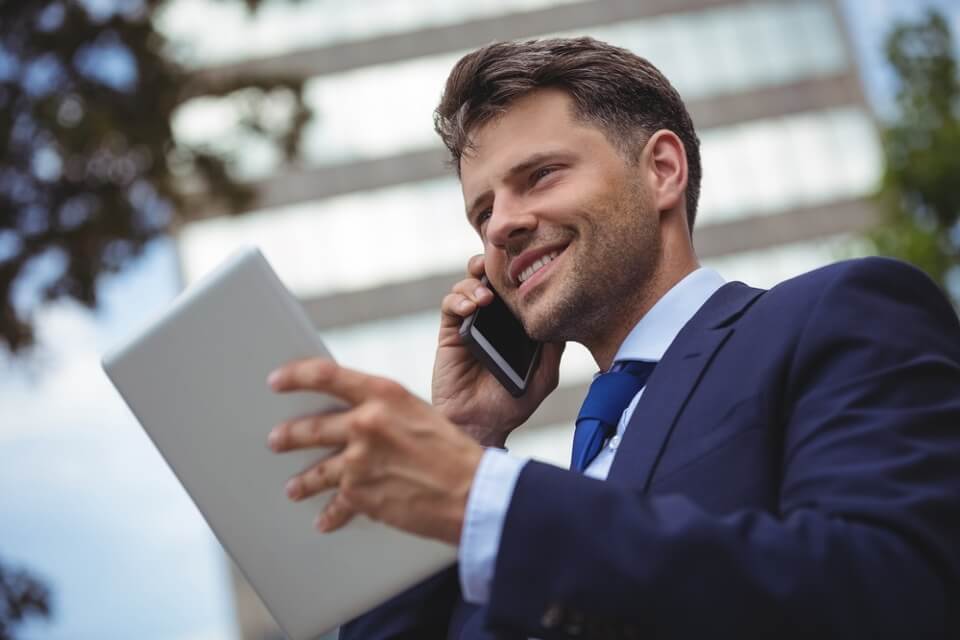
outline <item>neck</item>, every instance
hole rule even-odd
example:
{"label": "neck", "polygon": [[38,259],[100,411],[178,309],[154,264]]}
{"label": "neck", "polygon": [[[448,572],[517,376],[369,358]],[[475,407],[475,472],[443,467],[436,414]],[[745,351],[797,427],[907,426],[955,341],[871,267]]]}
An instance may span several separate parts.
{"label": "neck", "polygon": [[589,349],[600,370],[605,371],[609,369],[617,352],[631,331],[668,291],[700,266],[695,254],[691,251],[669,251],[665,246],[662,258],[654,272],[639,288],[634,298],[620,301],[621,305],[609,317],[616,320],[597,336],[596,340],[584,341],[584,345]]}

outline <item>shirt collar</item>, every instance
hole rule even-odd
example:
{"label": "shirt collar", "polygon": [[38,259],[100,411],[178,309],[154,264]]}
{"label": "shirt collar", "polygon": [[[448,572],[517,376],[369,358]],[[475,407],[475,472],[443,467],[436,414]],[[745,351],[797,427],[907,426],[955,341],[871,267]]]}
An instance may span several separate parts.
{"label": "shirt collar", "polygon": [[628,335],[616,353],[614,362],[622,360],[644,360],[659,361],[680,331],[702,306],[725,282],[721,275],[713,269],[702,267],[692,272],[671,288],[641,319]]}

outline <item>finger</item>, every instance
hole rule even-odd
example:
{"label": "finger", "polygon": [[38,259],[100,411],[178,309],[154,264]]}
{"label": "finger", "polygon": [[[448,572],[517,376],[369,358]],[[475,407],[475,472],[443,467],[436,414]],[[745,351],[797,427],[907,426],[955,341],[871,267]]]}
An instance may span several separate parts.
{"label": "finger", "polygon": [[441,309],[445,326],[457,324],[480,307],[485,306],[493,301],[493,295],[492,290],[482,284],[480,280],[473,278],[467,278],[455,284],[452,292],[446,295],[441,303]]}
{"label": "finger", "polygon": [[482,291],[488,291],[487,288],[482,285],[480,280],[476,278],[466,278],[453,285],[452,291],[473,299],[477,298],[478,289]]}
{"label": "finger", "polygon": [[319,514],[315,520],[314,525],[321,533],[328,533],[334,531],[346,525],[357,513],[351,504],[344,498],[342,493],[338,492],[328,504],[321,514]]}
{"label": "finger", "polygon": [[311,415],[282,423],[274,427],[268,436],[268,445],[275,452],[281,452],[305,448],[326,447],[340,447],[346,444],[348,433],[348,421],[344,412],[336,413]]}
{"label": "finger", "polygon": [[332,360],[323,358],[312,358],[290,362],[272,372],[268,378],[268,384],[277,392],[286,392],[310,390],[331,394],[353,405],[361,404],[370,394],[370,389],[376,387],[378,378],[340,366]]}
{"label": "finger", "polygon": [[470,314],[477,308],[477,304],[473,300],[458,293],[450,293],[445,296],[441,303],[441,310],[445,317],[450,317],[455,323],[459,323],[462,319]]}
{"label": "finger", "polygon": [[318,463],[305,471],[290,478],[285,486],[285,491],[288,498],[293,501],[298,501],[315,496],[325,491],[336,488],[339,484],[343,471],[343,459],[341,455],[336,455]]}
{"label": "finger", "polygon": [[473,278],[469,278],[460,281],[454,285],[452,289],[454,293],[458,293],[482,306],[492,301],[493,295],[492,290],[478,279]]}
{"label": "finger", "polygon": [[479,279],[484,275],[485,263],[485,259],[483,254],[477,254],[479,255],[472,256],[468,262],[467,269],[469,275]]}

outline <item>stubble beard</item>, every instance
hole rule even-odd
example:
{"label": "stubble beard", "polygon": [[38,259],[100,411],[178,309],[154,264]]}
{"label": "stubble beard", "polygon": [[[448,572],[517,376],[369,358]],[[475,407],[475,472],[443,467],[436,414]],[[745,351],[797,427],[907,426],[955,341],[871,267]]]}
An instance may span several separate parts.
{"label": "stubble beard", "polygon": [[615,329],[627,313],[645,298],[648,284],[655,275],[661,256],[658,217],[650,198],[639,186],[621,190],[613,197],[598,201],[585,207],[592,214],[583,218],[590,223],[568,249],[574,250],[565,267],[564,281],[551,283],[549,294],[544,292],[536,313],[524,318],[525,329],[533,339],[544,342],[573,341],[588,345],[601,341]]}

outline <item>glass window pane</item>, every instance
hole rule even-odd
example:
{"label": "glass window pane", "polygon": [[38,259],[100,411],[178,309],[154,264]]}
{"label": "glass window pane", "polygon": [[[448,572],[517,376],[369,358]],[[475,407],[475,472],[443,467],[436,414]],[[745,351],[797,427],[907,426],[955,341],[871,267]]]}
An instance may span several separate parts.
{"label": "glass window pane", "polygon": [[[750,4],[579,30],[564,35],[590,35],[633,50],[658,66],[686,99],[691,100],[834,72],[844,67],[839,32],[825,27],[833,19],[821,3]],[[313,78],[306,84],[306,101],[318,115],[305,130],[303,148],[307,165],[315,166],[383,156],[440,145],[433,131],[432,116],[449,70],[465,50],[452,53],[402,61]],[[238,100],[205,98],[192,101],[180,108],[173,126],[179,140],[245,150],[237,154],[241,176],[267,175],[280,158],[266,147],[251,147],[246,138],[229,135],[242,108]],[[799,37],[797,24],[819,29],[815,38]]]}
{"label": "glass window pane", "polygon": [[848,62],[846,57],[844,37],[840,30],[841,26],[828,6],[821,2],[797,3],[794,12],[794,36],[806,67],[824,72],[830,72],[845,67]]}
{"label": "glass window pane", "polygon": [[760,213],[774,213],[788,209],[870,194],[878,185],[882,170],[878,138],[870,118],[861,108],[842,108],[793,115],[703,132],[701,136],[704,173],[698,224],[710,224]]}
{"label": "glass window pane", "polygon": [[360,193],[233,218],[220,218],[188,225],[181,233],[181,254],[187,282],[210,269],[238,247],[253,244],[259,246],[284,280],[296,293],[313,295],[342,290],[370,287],[384,282],[399,281],[455,269],[464,269],[468,258],[482,250],[481,242],[466,221],[458,183],[452,177]]}
{"label": "glass window pane", "polygon": [[[240,245],[258,244],[286,282],[299,294],[310,295],[361,288],[462,269],[468,257],[483,250],[478,238],[466,222],[459,183],[453,176],[249,214],[238,218],[213,219],[187,225],[181,235],[181,255],[187,282],[206,272]],[[702,133],[704,179],[698,226],[703,226],[750,215],[778,213],[787,209],[869,194],[878,183],[881,169],[876,134],[867,115],[859,109],[838,109],[760,121]]]}
{"label": "glass window pane", "polygon": [[256,13],[249,12],[243,2],[224,2],[217,0],[173,0],[164,7],[157,19],[158,29],[174,42],[177,55],[186,64],[195,66],[282,54],[298,49],[366,39],[389,34],[460,23],[474,19],[565,4],[574,4],[583,0],[473,0],[469,2],[452,2],[448,0],[364,0],[357,2],[343,2],[339,0],[314,0],[310,2],[264,2]]}
{"label": "glass window pane", "polygon": [[867,255],[870,249],[862,240],[850,235],[837,235],[832,237],[810,242],[795,243],[702,260],[703,264],[717,270],[728,281],[741,281],[758,288],[769,288],[785,280],[839,260]]}

